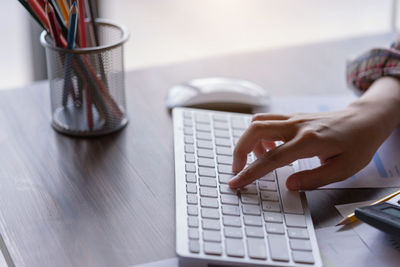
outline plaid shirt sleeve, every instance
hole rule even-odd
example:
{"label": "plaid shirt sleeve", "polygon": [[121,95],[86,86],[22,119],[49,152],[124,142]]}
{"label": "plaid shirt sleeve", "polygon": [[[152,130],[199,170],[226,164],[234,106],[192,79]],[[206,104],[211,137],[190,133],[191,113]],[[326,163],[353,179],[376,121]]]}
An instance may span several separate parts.
{"label": "plaid shirt sleeve", "polygon": [[346,79],[349,86],[359,92],[362,93],[368,89],[374,81],[383,76],[391,76],[400,78],[400,50],[398,50],[399,43],[394,43],[390,49],[372,49],[353,60],[347,63]]}

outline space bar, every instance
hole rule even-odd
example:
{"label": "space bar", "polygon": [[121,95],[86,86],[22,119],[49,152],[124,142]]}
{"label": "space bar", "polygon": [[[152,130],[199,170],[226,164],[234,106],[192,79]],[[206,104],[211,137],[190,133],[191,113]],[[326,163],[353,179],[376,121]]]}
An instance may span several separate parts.
{"label": "space bar", "polygon": [[289,191],[286,186],[286,181],[288,176],[292,174],[293,174],[293,168],[290,166],[286,166],[281,168],[276,169],[278,181],[279,188],[282,202],[283,209],[285,213],[289,213],[302,214],[304,213],[299,192],[295,191]]}

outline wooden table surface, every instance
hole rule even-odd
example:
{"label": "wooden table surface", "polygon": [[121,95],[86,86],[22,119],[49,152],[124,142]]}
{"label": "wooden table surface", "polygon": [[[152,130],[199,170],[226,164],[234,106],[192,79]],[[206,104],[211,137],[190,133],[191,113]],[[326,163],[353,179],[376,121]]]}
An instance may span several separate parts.
{"label": "wooden table surface", "polygon": [[[387,46],[393,38],[388,34],[339,41],[233,55],[127,72],[126,79],[127,102],[130,121],[127,127],[118,133],[95,139],[83,139],[67,137],[56,133],[50,126],[49,88],[47,82],[39,82],[23,88],[0,92],[0,231],[2,238],[0,246],[9,265],[22,266],[123,266],[168,258],[175,255],[173,136],[171,119],[164,105],[167,89],[174,84],[193,78],[212,76],[225,76],[249,79],[270,90],[272,95],[307,94],[329,94],[349,92],[344,81],[345,59],[373,46]],[[328,190],[307,192],[310,209],[317,228],[332,225],[340,218],[333,205],[376,198],[391,190]]]}

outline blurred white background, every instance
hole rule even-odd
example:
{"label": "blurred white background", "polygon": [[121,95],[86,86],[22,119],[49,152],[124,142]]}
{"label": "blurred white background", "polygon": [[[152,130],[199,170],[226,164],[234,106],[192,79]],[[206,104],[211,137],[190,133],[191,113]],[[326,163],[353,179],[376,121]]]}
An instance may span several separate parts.
{"label": "blurred white background", "polygon": [[[100,2],[101,16],[126,24],[132,35],[126,46],[125,59],[126,69],[134,69],[161,65],[224,54],[235,53],[315,42],[333,40],[392,31],[393,0],[305,0],[299,1],[289,0],[147,0],[104,0]],[[16,0],[2,0],[2,16],[0,16],[0,33],[2,37],[0,44],[0,89],[20,86],[32,81],[33,77],[29,30],[29,19],[25,11]]]}

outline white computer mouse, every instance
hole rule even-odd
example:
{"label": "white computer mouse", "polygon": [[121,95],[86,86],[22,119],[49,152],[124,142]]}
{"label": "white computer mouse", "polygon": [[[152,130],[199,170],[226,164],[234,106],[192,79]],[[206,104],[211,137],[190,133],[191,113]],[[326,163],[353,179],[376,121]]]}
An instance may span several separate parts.
{"label": "white computer mouse", "polygon": [[222,110],[233,111],[240,111],[267,106],[269,102],[269,96],[266,90],[256,84],[249,81],[238,79],[214,77],[216,78],[207,78],[195,79],[175,86],[170,89],[167,98],[167,106],[170,110],[175,107],[191,107]]}

